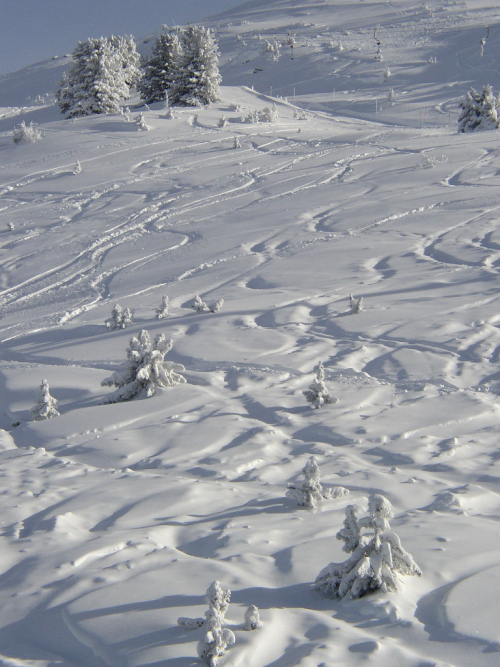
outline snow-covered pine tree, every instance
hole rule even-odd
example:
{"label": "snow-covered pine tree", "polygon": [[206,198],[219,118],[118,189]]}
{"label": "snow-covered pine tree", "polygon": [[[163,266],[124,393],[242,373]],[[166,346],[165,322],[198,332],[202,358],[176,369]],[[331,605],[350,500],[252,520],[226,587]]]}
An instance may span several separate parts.
{"label": "snow-covered pine tree", "polygon": [[244,616],[245,623],[243,628],[248,631],[256,630],[262,626],[261,622],[258,608],[254,605],[250,605],[247,609]]}
{"label": "snow-covered pine tree", "polygon": [[194,301],[190,306],[192,309],[199,313],[204,312],[208,310],[208,305],[203,301],[199,295],[196,295]]}
{"label": "snow-covered pine tree", "polygon": [[151,56],[144,68],[144,74],[137,87],[141,98],[147,103],[169,99],[171,103],[176,103],[178,99],[177,82],[182,64],[183,48],[181,38],[183,33],[179,31],[170,31],[161,34],[157,39],[153,47]]}
{"label": "snow-covered pine tree", "polygon": [[78,44],[72,54],[72,62],[69,69],[65,74],[56,93],[56,98],[62,112],[69,118],[92,114],[117,113],[120,108],[120,102],[130,97],[130,85],[139,77],[138,57],[132,37],[111,37],[96,39],[92,38]]}
{"label": "snow-covered pine tree", "polygon": [[392,505],[384,496],[377,494],[370,495],[368,506],[369,515],[358,521],[351,509],[349,519],[347,511],[343,529],[336,536],[345,541],[344,550],[352,553],[351,557],[343,563],[331,563],[321,571],[315,582],[315,588],[338,598],[349,597],[358,598],[376,590],[388,591],[397,589],[398,575],[421,575],[421,571],[411,555],[401,545],[400,539],[397,534],[390,530],[389,519],[393,517]]}
{"label": "snow-covered pine tree", "polygon": [[149,126],[148,126],[144,117],[144,113],[143,115],[142,111],[136,119],[136,125],[138,129],[138,131],[149,131]]}
{"label": "snow-covered pine tree", "polygon": [[221,99],[220,86],[221,78],[218,67],[219,50],[213,31],[204,27],[189,26],[182,34],[183,56],[178,78],[176,82],[178,97],[178,101],[182,104],[190,106],[206,105]]}
{"label": "snow-covered pine tree", "polygon": [[139,336],[131,338],[127,350],[127,360],[121,370],[117,371],[101,382],[101,386],[114,386],[118,389],[106,399],[104,403],[114,403],[128,400],[140,394],[144,394],[149,398],[156,393],[157,388],[170,387],[187,382],[180,373],[185,370],[183,365],[164,360],[165,355],[172,347],[172,339],[166,339],[165,334],[158,334],[153,342],[147,330],[142,330]]}
{"label": "snow-covered pine tree", "polygon": [[339,399],[331,396],[326,385],[324,377],[324,368],[321,360],[314,369],[316,372],[316,378],[309,386],[308,390],[303,391],[303,394],[308,402],[312,404],[316,408],[318,408],[325,404],[337,403]]}
{"label": "snow-covered pine tree", "polygon": [[58,401],[50,395],[50,388],[47,380],[43,379],[40,386],[38,399],[36,404],[30,411],[33,420],[40,421],[55,417],[60,415],[57,409],[58,405]]}
{"label": "snow-covered pine tree", "polygon": [[480,94],[473,88],[467,92],[464,98],[459,105],[460,111],[458,119],[458,132],[464,133],[479,130],[491,130],[498,129],[500,125],[499,113],[500,101],[494,96],[490,85],[486,84],[483,88]]}
{"label": "snow-covered pine tree", "polygon": [[297,500],[298,505],[305,507],[312,508],[316,507],[317,503],[324,499],[336,498],[347,495],[349,491],[343,487],[335,487],[327,489],[323,488],[320,482],[320,470],[315,458],[311,456],[302,470],[305,479],[300,486],[294,484],[290,484],[285,497]]}
{"label": "snow-covered pine tree", "polygon": [[123,309],[119,304],[115,304],[112,310],[111,317],[106,320],[105,324],[110,330],[123,329],[128,325],[132,323],[133,317],[133,313],[131,309],[127,307],[128,308]]}
{"label": "snow-covered pine tree", "polygon": [[209,667],[217,667],[219,659],[225,652],[227,648],[235,643],[235,637],[233,632],[227,628],[223,627],[225,616],[229,603],[231,590],[223,590],[219,582],[215,580],[207,590],[206,597],[206,601],[209,607],[205,614],[206,620],[204,626],[206,630],[204,638],[198,644],[198,654],[200,658],[208,663]]}
{"label": "snow-covered pine tree", "polygon": [[140,56],[136,49],[135,41],[130,34],[125,36],[111,36],[108,40],[110,47],[115,53],[118,60],[121,64],[121,75],[129,88],[136,84],[141,79]]}
{"label": "snow-covered pine tree", "polygon": [[169,298],[167,295],[163,295],[161,304],[159,308],[156,312],[156,317],[158,320],[163,319],[167,317],[169,312]]}
{"label": "snow-covered pine tree", "polygon": [[228,124],[228,122],[224,114],[223,112],[217,124],[218,129],[219,128],[223,128],[227,126]]}
{"label": "snow-covered pine tree", "polygon": [[82,171],[81,163],[77,159],[75,166],[73,170],[73,174],[76,175],[80,174]]}
{"label": "snow-covered pine tree", "polygon": [[216,313],[220,311],[221,310],[224,303],[224,299],[222,298],[220,299],[219,299],[215,302],[208,304],[208,310],[212,313]]}
{"label": "snow-covered pine tree", "polygon": [[240,143],[239,137],[235,136],[233,140],[233,148],[236,149],[241,148],[241,141]]}

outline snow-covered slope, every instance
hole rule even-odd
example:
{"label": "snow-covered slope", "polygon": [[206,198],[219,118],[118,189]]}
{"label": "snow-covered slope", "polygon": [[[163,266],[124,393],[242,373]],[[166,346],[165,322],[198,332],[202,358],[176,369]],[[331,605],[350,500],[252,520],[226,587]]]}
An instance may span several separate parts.
{"label": "snow-covered slope", "polygon": [[[0,661],[8,666],[196,665],[196,645],[204,631],[178,627],[176,618],[204,616],[204,592],[214,578],[233,591],[227,618],[237,641],[223,659],[223,665],[325,666],[471,667],[500,665],[496,605],[500,594],[499,303],[500,230],[499,133],[456,134],[457,101],[471,85],[499,87],[500,31],[493,6],[489,3],[257,1],[215,18],[222,52],[223,101],[206,109],[176,109],[173,120],[158,105],[142,111],[150,131],[137,131],[137,114],[62,120],[49,98],[67,60],[50,61],[0,79],[0,241],[1,253],[0,472],[2,476],[0,574]],[[313,579],[329,562],[345,560],[337,534],[349,503],[365,507],[371,493],[383,493],[396,509],[391,525],[423,571],[422,577],[404,577],[398,593],[381,593],[358,600],[333,601],[312,590]],[[160,391],[151,399],[104,406],[109,390],[99,384],[123,363],[129,338],[144,329],[173,338],[169,360],[184,364],[187,383]],[[342,485],[351,493],[306,510],[284,495],[313,454],[326,486]],[[339,402],[314,411],[303,397],[319,360],[324,362],[327,386]],[[43,422],[28,421],[42,377],[48,380],[62,416]],[[12,128],[23,120],[39,122],[45,138],[36,144],[13,145]],[[116,302],[134,309],[134,324],[111,332],[104,324]],[[287,32],[296,40],[276,61],[261,52],[264,39],[286,41]],[[251,604],[259,606],[263,627],[251,633],[243,629],[244,610]],[[220,313],[196,313],[189,307],[197,293],[207,302],[225,299]],[[247,115],[275,104],[279,118],[271,123],[244,122]],[[349,315],[349,294],[365,299],[362,313]],[[155,315],[165,293],[170,299],[170,315],[161,321]],[[383,59],[376,60],[375,27]],[[488,34],[482,57],[479,41]],[[223,113],[229,124],[217,127]]]}

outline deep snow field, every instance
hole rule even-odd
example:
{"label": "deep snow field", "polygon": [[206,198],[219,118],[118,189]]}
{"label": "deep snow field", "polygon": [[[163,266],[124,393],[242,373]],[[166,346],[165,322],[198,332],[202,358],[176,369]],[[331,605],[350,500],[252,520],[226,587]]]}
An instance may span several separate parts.
{"label": "deep snow field", "polygon": [[[500,594],[500,132],[457,135],[458,101],[471,86],[500,88],[500,19],[492,0],[423,3],[411,1],[255,0],[212,20],[220,42],[223,101],[203,109],[177,108],[171,121],[160,104],[138,110],[130,99],[130,122],[118,115],[63,120],[52,94],[70,59],[61,57],[0,78],[0,429],[0,666],[5,667],[195,667],[201,630],[189,631],[176,625],[178,616],[204,616],[204,593],[214,578],[233,592],[227,617],[237,641],[220,662],[227,667],[358,667],[493,667],[500,664],[498,605]],[[349,503],[365,509],[370,493],[383,493],[394,506],[393,528],[421,568],[423,577],[403,577],[398,591],[336,602],[311,589],[315,578],[326,564],[347,558],[336,538]],[[153,398],[103,406],[110,390],[99,383],[124,362],[129,338],[144,329],[173,338],[167,358],[185,365],[187,383],[160,391]],[[350,495],[304,510],[285,496],[288,483],[302,479],[301,469],[314,454],[325,485],[343,485]],[[336,404],[313,410],[303,396],[321,359]],[[42,377],[60,403],[61,416],[44,422],[29,421]],[[11,130],[23,120],[39,122],[45,138],[36,144],[14,145]],[[109,332],[104,325],[115,303],[134,309],[134,323],[124,330]],[[294,59],[286,46],[277,62],[261,52],[263,39],[285,41],[288,30],[295,38]],[[196,313],[188,307],[197,294],[207,301],[225,300],[220,313]],[[251,603],[259,606],[263,628],[244,632],[242,615]],[[278,122],[253,124],[241,119],[276,103]],[[154,315],[164,293],[170,297],[170,315],[160,322]],[[349,294],[364,298],[364,311],[349,315]],[[150,131],[139,131],[134,121],[142,110]],[[381,42],[382,61],[377,60],[374,27]],[[139,44],[146,54],[155,36]],[[483,57],[479,45],[490,26]],[[229,125],[217,127],[223,112]]]}

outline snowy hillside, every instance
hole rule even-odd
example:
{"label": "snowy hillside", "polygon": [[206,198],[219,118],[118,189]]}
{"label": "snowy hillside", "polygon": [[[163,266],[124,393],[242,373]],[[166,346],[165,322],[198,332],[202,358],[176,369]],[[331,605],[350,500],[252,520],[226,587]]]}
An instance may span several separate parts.
{"label": "snowy hillside", "polygon": [[[500,24],[494,4],[486,2],[363,2],[255,0],[212,20],[220,42],[223,101],[206,108],[176,108],[170,120],[160,102],[139,110],[137,96],[130,100],[130,114],[63,120],[52,93],[70,59],[61,57],[0,78],[0,472],[3,482],[0,497],[0,665],[7,667],[195,666],[202,630],[177,626],[178,617],[204,617],[207,586],[216,579],[233,592],[226,619],[237,640],[219,664],[258,667],[320,666],[489,667],[500,665],[500,636],[496,614],[500,590],[500,300],[500,132],[457,134],[458,103],[470,86],[500,88]],[[370,494],[383,494],[395,508],[391,526],[423,572],[421,577],[402,576],[398,591],[335,601],[312,588],[323,567],[347,558],[337,537],[350,503],[364,516]],[[165,360],[184,365],[186,383],[159,390],[152,398],[105,405],[112,389],[100,383],[123,365],[130,338],[145,330],[174,340]],[[308,509],[286,496],[288,484],[298,485],[310,456],[318,462],[323,486],[349,490]],[[304,398],[319,360],[324,363],[326,387],[339,401],[314,409]],[[46,421],[30,421],[42,379],[47,379],[61,415]],[[11,132],[22,121],[40,123],[43,141],[14,145]],[[104,324],[116,303],[134,310],[133,323],[111,332]],[[254,603],[260,609],[261,629],[244,630],[244,611]],[[190,307],[198,294],[207,303],[225,300],[219,312],[197,312]],[[274,103],[279,118],[272,122],[250,122]],[[276,38],[281,52],[278,60],[262,50]],[[350,294],[364,302],[360,313],[350,314]],[[169,315],[157,320],[163,295],[169,296]],[[140,131],[136,121],[142,110],[149,131]],[[138,44],[143,54],[151,47],[151,37]]]}

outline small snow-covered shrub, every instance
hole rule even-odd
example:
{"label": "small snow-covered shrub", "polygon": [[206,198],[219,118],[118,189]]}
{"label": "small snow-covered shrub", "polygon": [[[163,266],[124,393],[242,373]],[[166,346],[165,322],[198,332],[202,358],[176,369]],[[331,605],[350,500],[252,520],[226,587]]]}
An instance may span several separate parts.
{"label": "small snow-covered shrub", "polygon": [[169,298],[166,294],[162,296],[162,301],[159,309],[157,309],[156,313],[156,317],[158,320],[163,319],[167,317],[169,312]]}
{"label": "small snow-covered shrub", "polygon": [[269,40],[264,40],[264,44],[262,48],[262,54],[269,53],[273,60],[277,61],[281,54],[280,49],[280,45],[275,37],[272,42],[267,41]]}
{"label": "small snow-covered shrub", "polygon": [[261,627],[262,625],[260,618],[259,612],[258,608],[254,605],[250,605],[247,609],[244,616],[245,623],[243,628],[248,631],[252,631],[257,629]]}
{"label": "small snow-covered shrub", "polygon": [[236,149],[241,148],[241,144],[240,139],[236,136],[235,135],[233,142],[233,148]]}
{"label": "small snow-covered shrub", "polygon": [[228,122],[224,114],[222,114],[217,124],[218,129],[219,128],[223,128],[227,126],[228,124]]}
{"label": "small snow-covered shrub", "polygon": [[207,303],[203,301],[199,295],[196,295],[194,301],[190,306],[192,309],[199,313],[207,311],[208,309]]}
{"label": "small snow-covered shrub", "polygon": [[218,301],[208,304],[204,301],[203,301],[199,295],[196,295],[194,301],[189,307],[199,313],[204,312],[210,312],[215,313],[220,311],[224,303],[224,299],[219,299]]}
{"label": "small snow-covered shrub", "polygon": [[411,555],[401,545],[401,541],[397,534],[390,530],[389,519],[393,517],[392,505],[384,496],[377,494],[370,495],[368,507],[369,515],[358,520],[352,505],[347,507],[344,528],[337,534],[337,538],[344,541],[344,550],[352,554],[348,560],[343,563],[331,563],[321,571],[315,582],[315,589],[332,595],[337,598],[349,597],[358,598],[377,590],[397,590],[398,575],[421,575],[421,571]]}
{"label": "small snow-covered shrub", "polygon": [[16,144],[30,143],[34,143],[42,139],[43,137],[38,125],[36,123],[32,122],[27,126],[23,120],[20,125],[14,129],[13,134],[13,142]]}
{"label": "small snow-covered shrub", "polygon": [[111,317],[106,320],[105,324],[110,330],[123,329],[128,325],[132,323],[133,317],[133,313],[129,307],[123,309],[119,304],[115,304],[114,308],[112,310]]}
{"label": "small snow-covered shrub", "polygon": [[485,84],[480,94],[473,88],[467,92],[464,98],[459,105],[460,111],[458,119],[458,132],[463,133],[475,131],[490,130],[498,129],[500,125],[499,113],[500,101],[494,96],[491,87]]}
{"label": "small snow-covered shrub", "polygon": [[325,383],[324,376],[324,368],[322,362],[320,361],[314,370],[316,371],[316,379],[309,385],[309,389],[304,391],[303,394],[308,402],[312,404],[316,408],[318,408],[325,404],[331,404],[339,402],[337,398],[331,396]]}
{"label": "small snow-covered shrub", "polygon": [[272,108],[266,107],[260,112],[259,117],[260,122],[278,122],[279,118],[278,112],[275,104],[273,104]]}
{"label": "small snow-covered shrub", "polygon": [[9,230],[9,231],[13,231],[15,230],[15,226],[14,223],[10,222],[7,225],[7,226]]}
{"label": "small snow-covered shrub", "polygon": [[294,484],[290,484],[286,495],[289,498],[297,500],[298,505],[305,507],[312,508],[316,507],[317,503],[325,499],[337,498],[348,495],[349,491],[342,487],[335,487],[327,489],[323,488],[320,482],[320,470],[315,458],[312,455],[302,470],[305,479],[300,486]]}
{"label": "small snow-covered shrub", "polygon": [[354,298],[352,294],[350,294],[350,313],[353,314],[359,314],[363,309],[363,297],[361,297],[357,300]]}
{"label": "small snow-covered shrub", "polygon": [[136,121],[136,125],[138,129],[138,131],[149,131],[149,126],[148,126],[144,117],[144,114],[141,112],[137,118]]}
{"label": "small snow-covered shrub", "polygon": [[390,106],[393,107],[395,103],[395,96],[394,91],[391,87],[388,92],[387,99],[388,101]]}
{"label": "small snow-covered shrub", "polygon": [[73,170],[73,174],[76,175],[80,174],[82,171],[81,163],[77,159],[76,164]]}
{"label": "small snow-covered shrub", "polygon": [[215,302],[208,304],[208,310],[213,313],[219,312],[221,309],[224,303],[224,299],[221,298]]}
{"label": "small snow-covered shrub", "polygon": [[387,66],[384,72],[384,80],[386,80],[386,81],[392,76],[392,72],[390,70]]}
{"label": "small snow-covered shrub", "polygon": [[131,338],[127,350],[127,360],[121,370],[116,371],[112,375],[101,382],[101,386],[114,386],[118,389],[106,399],[104,403],[114,403],[129,400],[140,394],[144,394],[149,398],[156,394],[157,388],[170,387],[187,382],[180,373],[185,370],[183,365],[164,360],[165,355],[172,347],[172,339],[166,339],[165,334],[158,334],[153,342],[147,330],[142,330],[139,336]]}
{"label": "small snow-covered shrub", "polygon": [[47,380],[43,379],[40,386],[38,399],[36,405],[29,411],[34,421],[40,421],[52,418],[60,415],[57,409],[58,405],[58,401],[50,395],[50,388]]}

